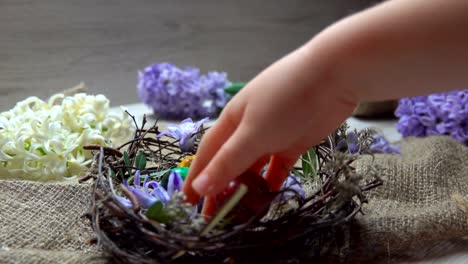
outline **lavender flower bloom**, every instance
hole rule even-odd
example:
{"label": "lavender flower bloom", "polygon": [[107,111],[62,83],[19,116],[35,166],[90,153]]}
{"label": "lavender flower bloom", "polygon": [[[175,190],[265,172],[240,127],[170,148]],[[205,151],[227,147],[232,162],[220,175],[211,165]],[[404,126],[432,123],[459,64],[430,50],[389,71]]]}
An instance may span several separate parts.
{"label": "lavender flower bloom", "polygon": [[440,94],[434,94],[427,96],[423,96],[401,99],[395,113],[399,120],[397,124],[398,131],[405,137],[412,136],[421,137],[433,135],[448,135],[452,137],[463,144],[468,145],[468,90],[461,90],[452,92]]}
{"label": "lavender flower bloom", "polygon": [[[125,187],[135,195],[139,202],[141,207],[146,209],[152,206],[155,202],[160,201],[164,203],[168,202],[174,193],[179,192],[182,190],[183,181],[180,175],[176,172],[172,172],[169,177],[168,190],[166,190],[162,187],[155,181],[148,181],[148,175],[145,176],[143,186],[140,184],[141,173],[138,169],[135,173],[133,185],[134,186],[130,186],[124,179],[123,183]],[[128,208],[132,208],[132,204],[128,198],[121,196],[116,194],[111,182],[111,190],[117,200],[123,205]]]}
{"label": "lavender flower bloom", "polygon": [[[202,89],[205,89],[205,92],[211,96],[211,99],[207,99],[204,103],[206,107],[210,107],[211,110],[215,110],[224,107],[230,98],[229,94],[225,93],[224,88],[231,84],[227,79],[227,73],[212,72],[208,72],[206,76],[201,76],[200,81]],[[215,108],[212,107],[214,104]]]}
{"label": "lavender flower bloom", "polygon": [[174,171],[170,173],[168,181],[167,189],[167,193],[171,196],[176,192],[180,192],[182,189],[183,184],[183,180],[180,174]]}
{"label": "lavender flower bloom", "polygon": [[180,148],[183,152],[192,152],[194,147],[195,139],[195,133],[197,133],[202,125],[209,119],[205,118],[195,123],[193,122],[191,118],[188,118],[184,120],[178,125],[170,125],[167,127],[169,131],[158,134],[157,138],[164,136],[170,137],[174,139],[179,140],[179,144]]}
{"label": "lavender flower bloom", "polygon": [[297,193],[301,198],[305,199],[305,192],[302,187],[300,178],[299,178],[294,175],[290,174],[287,178],[283,183],[281,190],[289,189],[290,191],[283,193],[281,197],[282,200],[288,200],[294,197],[295,195],[293,192]]}
{"label": "lavender flower bloom", "polygon": [[229,95],[224,92],[224,87],[230,85],[226,73],[214,72],[210,72],[205,75],[201,75],[198,69],[192,67],[188,67],[183,70],[170,63],[151,64],[138,74],[138,79],[137,90],[139,98],[146,104],[150,106],[155,114],[164,118],[175,118],[177,119],[189,117],[194,118],[209,117],[213,117],[217,115],[219,109],[223,107],[229,99]]}
{"label": "lavender flower bloom", "polygon": [[346,152],[346,151],[352,154],[358,153],[360,152],[360,148],[359,139],[357,133],[351,131],[347,133],[346,138],[338,142],[337,146],[336,147],[338,151]]}
{"label": "lavender flower bloom", "polygon": [[370,146],[370,150],[374,153],[387,153],[389,154],[400,153],[400,148],[401,147],[390,144],[382,135],[378,134],[377,133],[374,137],[373,141]]}

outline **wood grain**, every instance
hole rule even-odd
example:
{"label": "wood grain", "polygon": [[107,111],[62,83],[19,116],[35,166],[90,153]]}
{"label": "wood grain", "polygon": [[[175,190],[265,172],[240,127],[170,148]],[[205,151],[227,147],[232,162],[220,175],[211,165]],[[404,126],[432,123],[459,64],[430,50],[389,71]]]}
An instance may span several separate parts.
{"label": "wood grain", "polygon": [[302,44],[328,25],[340,18],[365,7],[371,1],[361,0],[329,0],[325,1],[311,0],[256,0],[252,1],[244,0],[229,1],[225,0],[143,0],[100,0],[90,1],[70,0],[66,1],[58,0],[30,1],[26,0],[0,0],[0,112],[9,109],[19,100],[31,95],[46,97],[51,94],[73,86],[83,81],[90,87],[92,93],[105,93],[114,105],[138,102],[135,89],[137,70],[155,62],[170,61],[182,66],[191,65],[199,67],[204,71],[219,70],[228,72],[231,80],[248,80],[272,62]]}

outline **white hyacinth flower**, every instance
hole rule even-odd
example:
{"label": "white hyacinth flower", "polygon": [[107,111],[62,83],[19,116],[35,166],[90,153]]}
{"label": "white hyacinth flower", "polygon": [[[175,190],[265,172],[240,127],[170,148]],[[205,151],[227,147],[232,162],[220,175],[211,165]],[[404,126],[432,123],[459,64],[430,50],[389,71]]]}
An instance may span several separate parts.
{"label": "white hyacinth flower", "polygon": [[84,174],[92,159],[91,153],[82,148],[87,145],[117,146],[130,139],[135,129],[131,119],[125,112],[115,113],[110,111],[109,100],[103,95],[89,95],[80,93],[73,96],[65,96],[61,94],[54,95],[46,102],[36,97],[30,97],[16,104],[14,108],[0,114],[0,178],[8,178],[45,181],[50,180],[60,180],[65,178]]}

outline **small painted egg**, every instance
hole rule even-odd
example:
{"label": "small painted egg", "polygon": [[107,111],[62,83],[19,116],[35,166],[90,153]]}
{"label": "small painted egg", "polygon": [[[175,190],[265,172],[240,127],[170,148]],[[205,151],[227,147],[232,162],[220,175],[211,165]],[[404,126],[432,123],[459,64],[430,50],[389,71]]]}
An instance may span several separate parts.
{"label": "small painted egg", "polygon": [[184,181],[185,181],[186,178],[188,174],[189,170],[189,168],[187,167],[179,167],[171,169],[171,172],[176,172],[181,176]]}
{"label": "small painted egg", "polygon": [[222,207],[232,196],[235,192],[240,184],[245,184],[248,189],[247,193],[244,196],[228,215],[229,218],[235,223],[242,223],[247,221],[256,214],[265,215],[268,211],[268,206],[275,196],[275,193],[271,192],[265,179],[255,172],[251,171],[246,171],[230,183],[230,185],[215,197],[215,201],[218,208]]}
{"label": "small painted egg", "polygon": [[191,164],[196,155],[192,155],[187,157],[186,157],[176,166],[179,167],[190,167]]}

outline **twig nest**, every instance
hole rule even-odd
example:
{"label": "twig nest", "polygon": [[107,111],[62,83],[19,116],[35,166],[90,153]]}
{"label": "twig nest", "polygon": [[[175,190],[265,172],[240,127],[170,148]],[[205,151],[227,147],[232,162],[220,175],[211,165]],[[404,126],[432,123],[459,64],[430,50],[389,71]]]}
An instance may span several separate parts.
{"label": "twig nest", "polygon": [[[100,245],[111,255],[114,261],[122,263],[280,263],[302,262],[323,257],[346,255],[349,231],[348,224],[361,209],[361,203],[366,202],[365,192],[382,184],[377,175],[372,182],[362,182],[363,175],[359,175],[352,165],[359,155],[367,151],[373,135],[367,131],[356,133],[359,149],[351,148],[357,153],[350,153],[348,149],[341,152],[337,151],[338,142],[347,141],[348,134],[344,126],[303,156],[303,166],[293,170],[279,192],[271,192],[263,176],[263,172],[248,171],[239,176],[230,186],[217,196],[204,199],[215,199],[216,211],[210,218],[202,214],[202,202],[195,206],[184,202],[184,196],[180,191],[182,178],[179,174],[177,166],[188,157],[192,156],[194,151],[181,150],[176,139],[157,136],[161,133],[156,126],[146,129],[144,120],[142,127],[137,129],[134,140],[113,151],[102,149],[95,156],[93,169],[90,173],[96,179],[90,217]],[[198,138],[204,132],[201,126],[189,136]],[[313,186],[306,194],[301,185]],[[194,148],[198,147],[198,140],[194,140]]]}

